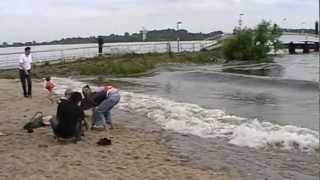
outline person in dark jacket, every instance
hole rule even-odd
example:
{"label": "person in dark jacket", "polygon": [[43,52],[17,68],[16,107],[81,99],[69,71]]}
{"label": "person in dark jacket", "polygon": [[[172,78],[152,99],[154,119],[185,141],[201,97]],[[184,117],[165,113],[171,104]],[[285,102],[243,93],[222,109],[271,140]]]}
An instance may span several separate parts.
{"label": "person in dark jacket", "polygon": [[75,137],[75,142],[81,140],[81,126],[82,122],[84,119],[84,113],[82,109],[81,109],[79,105],[82,99],[82,97],[81,93],[77,92],[73,92],[71,95],[70,99],[61,99],[60,103],[58,105],[56,117],[56,121],[52,123],[52,127],[55,135],[59,138],[71,138]]}

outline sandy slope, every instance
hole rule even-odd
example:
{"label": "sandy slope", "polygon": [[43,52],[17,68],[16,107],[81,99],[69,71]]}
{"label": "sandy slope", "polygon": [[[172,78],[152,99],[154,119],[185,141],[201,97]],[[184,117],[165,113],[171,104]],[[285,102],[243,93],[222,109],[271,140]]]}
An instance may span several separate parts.
{"label": "sandy slope", "polygon": [[[128,129],[118,124],[114,130],[105,132],[87,132],[83,142],[79,144],[71,144],[63,145],[59,144],[54,140],[50,129],[46,128],[39,129],[30,134],[25,132],[21,128],[35,112],[40,111],[50,115],[55,113],[56,105],[51,105],[45,97],[40,83],[34,83],[33,99],[22,98],[21,91],[18,81],[12,80],[0,80],[0,132],[8,135],[6,136],[0,136],[0,180],[5,179],[22,179],[26,180],[49,179],[75,179],[79,180],[92,179],[163,179],[231,179],[222,173],[209,170],[202,170],[196,169],[183,165],[183,160],[169,154],[167,148],[160,144],[159,132],[155,132],[151,133],[136,129]],[[113,145],[106,147],[100,147],[95,144],[98,139],[103,137],[110,137],[113,141]]]}

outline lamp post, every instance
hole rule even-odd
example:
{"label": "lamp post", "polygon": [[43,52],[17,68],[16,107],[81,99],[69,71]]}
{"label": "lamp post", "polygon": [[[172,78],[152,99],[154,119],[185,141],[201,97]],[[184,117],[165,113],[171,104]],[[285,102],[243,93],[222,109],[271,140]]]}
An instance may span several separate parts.
{"label": "lamp post", "polygon": [[308,41],[308,37],[306,32],[305,31],[305,24],[307,23],[303,22],[301,23],[302,29],[302,35],[306,36],[305,37],[305,41]]}
{"label": "lamp post", "polygon": [[180,42],[179,31],[179,27],[182,23],[183,22],[179,21],[176,23],[177,29],[177,51],[180,52]]}
{"label": "lamp post", "polygon": [[285,31],[285,24],[287,20],[287,18],[283,18],[282,21],[282,27],[284,33]]}
{"label": "lamp post", "polygon": [[143,26],[141,31],[142,35],[142,41],[146,41],[147,39],[147,34],[148,32],[146,28],[144,27]]}
{"label": "lamp post", "polygon": [[241,18],[245,15],[242,13],[240,13],[239,16],[239,25],[240,31],[242,29],[243,19]]}
{"label": "lamp post", "polygon": [[[318,23],[319,21],[318,27],[320,27],[319,25],[320,23],[320,0],[319,0],[318,4],[319,8],[318,9],[319,16]],[[319,74],[319,79],[318,77],[319,83],[319,88],[320,86],[320,73]],[[320,60],[319,61],[319,71],[317,72],[320,72],[320,64]],[[318,39],[319,37],[319,43],[320,41],[320,34],[319,36],[320,32],[318,35],[319,35]],[[320,95],[319,97],[319,104],[320,102]],[[319,59],[320,59],[320,52],[319,54]],[[320,121],[320,116],[319,119]]]}

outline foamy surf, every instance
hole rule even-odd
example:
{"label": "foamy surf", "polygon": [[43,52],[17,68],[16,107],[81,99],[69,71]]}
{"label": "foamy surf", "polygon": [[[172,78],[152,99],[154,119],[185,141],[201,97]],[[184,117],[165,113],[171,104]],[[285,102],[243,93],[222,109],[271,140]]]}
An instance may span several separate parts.
{"label": "foamy surf", "polygon": [[[205,109],[195,104],[181,103],[159,97],[136,93],[122,91],[121,94],[122,98],[118,106],[121,110],[144,114],[144,115],[158,124],[163,128],[167,130],[171,130],[185,134],[190,134],[202,137],[208,138],[223,137],[228,139],[229,143],[239,146],[243,146],[253,148],[278,148],[288,150],[299,150],[305,152],[311,152],[319,149],[319,133],[313,130],[291,126],[282,126],[268,122],[261,122],[256,119],[249,119],[226,114],[224,111],[216,109]],[[80,91],[81,89],[86,83],[64,78],[54,78],[54,80],[57,85],[57,93],[62,95],[66,88],[71,88]]]}

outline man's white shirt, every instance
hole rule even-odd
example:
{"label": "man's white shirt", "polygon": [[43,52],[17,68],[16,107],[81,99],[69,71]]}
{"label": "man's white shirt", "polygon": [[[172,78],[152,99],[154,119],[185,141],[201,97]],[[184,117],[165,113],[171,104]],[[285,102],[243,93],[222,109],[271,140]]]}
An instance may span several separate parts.
{"label": "man's white shirt", "polygon": [[27,57],[25,54],[23,54],[20,56],[19,63],[19,69],[24,70],[29,70],[31,69],[32,57],[30,53]]}

